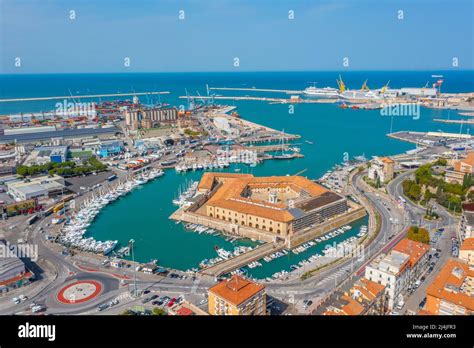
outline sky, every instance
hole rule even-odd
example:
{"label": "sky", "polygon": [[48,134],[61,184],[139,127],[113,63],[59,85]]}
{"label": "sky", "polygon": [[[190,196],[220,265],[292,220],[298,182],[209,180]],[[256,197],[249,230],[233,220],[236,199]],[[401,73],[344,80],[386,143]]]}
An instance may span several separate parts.
{"label": "sky", "polygon": [[188,1],[170,0],[0,0],[0,74],[39,73],[227,71],[284,71],[353,70],[427,70],[474,69],[474,0],[286,0],[192,0]]}

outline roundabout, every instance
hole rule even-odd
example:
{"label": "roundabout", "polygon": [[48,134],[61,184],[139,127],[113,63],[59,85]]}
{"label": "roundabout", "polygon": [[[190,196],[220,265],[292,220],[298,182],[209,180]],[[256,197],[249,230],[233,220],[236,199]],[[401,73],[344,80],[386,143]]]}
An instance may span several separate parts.
{"label": "roundabout", "polygon": [[103,284],[101,282],[94,280],[81,280],[69,284],[61,288],[58,292],[56,298],[60,303],[65,304],[74,304],[83,303],[94,299],[98,297],[102,292],[104,288]]}

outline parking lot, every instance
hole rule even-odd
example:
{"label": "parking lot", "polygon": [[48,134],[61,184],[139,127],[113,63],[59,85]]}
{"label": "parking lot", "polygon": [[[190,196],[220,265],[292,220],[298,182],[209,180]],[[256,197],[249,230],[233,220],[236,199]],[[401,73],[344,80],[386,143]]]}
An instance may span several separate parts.
{"label": "parking lot", "polygon": [[65,179],[66,185],[69,190],[75,193],[82,193],[87,191],[95,186],[102,184],[109,177],[115,173],[108,171],[104,172],[100,172],[95,175],[93,174],[68,178]]}

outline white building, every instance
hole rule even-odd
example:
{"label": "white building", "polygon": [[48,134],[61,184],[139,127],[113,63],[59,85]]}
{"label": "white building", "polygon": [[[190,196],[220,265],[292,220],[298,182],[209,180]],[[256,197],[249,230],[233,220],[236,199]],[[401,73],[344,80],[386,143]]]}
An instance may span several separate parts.
{"label": "white building", "polygon": [[13,181],[6,183],[7,188],[7,192],[11,197],[17,201],[21,201],[33,198],[44,198],[63,193],[65,190],[64,178],[60,176],[55,175],[53,176],[42,176],[24,180]]}
{"label": "white building", "polygon": [[409,255],[395,251],[391,251],[388,255],[380,255],[365,268],[365,278],[385,286],[385,290],[388,296],[388,302],[387,306],[389,310],[393,309],[399,297],[407,286],[409,277],[408,266],[410,258]]}
{"label": "white building", "polygon": [[395,162],[391,159],[387,157],[374,157],[372,161],[371,160],[371,165],[368,171],[368,177],[373,180],[381,179],[380,180],[381,183],[387,182],[393,179],[394,175],[394,170]]}
{"label": "white building", "polygon": [[474,203],[463,203],[463,210],[461,218],[458,227],[458,238],[462,241],[468,238],[474,238]]}
{"label": "white building", "polygon": [[436,88],[413,88],[407,87],[409,88],[401,88],[399,92],[403,95],[411,96],[424,97],[436,97],[438,92]]}

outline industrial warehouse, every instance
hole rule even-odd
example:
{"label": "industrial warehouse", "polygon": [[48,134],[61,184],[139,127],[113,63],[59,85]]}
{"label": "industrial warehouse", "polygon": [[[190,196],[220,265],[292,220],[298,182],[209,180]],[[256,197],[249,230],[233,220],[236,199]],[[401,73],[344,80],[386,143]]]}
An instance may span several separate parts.
{"label": "industrial warehouse", "polygon": [[[326,222],[360,210],[359,206],[341,196],[306,178],[299,176],[283,176],[255,177],[250,174],[218,173],[205,173],[198,186],[198,195],[194,204],[187,209],[186,213],[187,217],[198,218],[200,223],[210,226],[216,226],[216,222],[229,233],[241,236],[269,242],[283,242],[290,246],[303,235],[309,232],[315,231],[319,234],[318,228]],[[348,219],[341,219],[345,224]]]}

